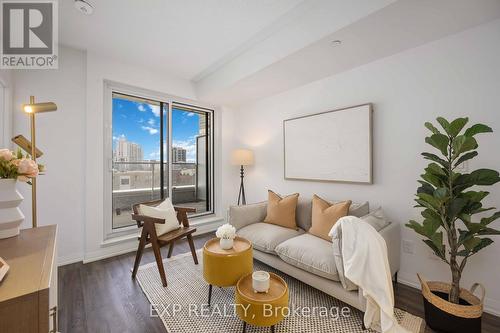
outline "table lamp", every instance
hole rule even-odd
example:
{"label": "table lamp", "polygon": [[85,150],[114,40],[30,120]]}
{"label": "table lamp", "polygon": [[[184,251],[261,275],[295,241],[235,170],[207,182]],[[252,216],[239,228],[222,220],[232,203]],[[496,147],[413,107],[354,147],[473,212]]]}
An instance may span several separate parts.
{"label": "table lamp", "polygon": [[252,150],[246,149],[237,149],[232,152],[231,161],[232,165],[240,165],[240,180],[241,178],[240,187],[238,198],[238,205],[240,205],[240,201],[244,205],[246,205],[246,202],[244,186],[244,166],[253,165],[254,163],[254,155]]}

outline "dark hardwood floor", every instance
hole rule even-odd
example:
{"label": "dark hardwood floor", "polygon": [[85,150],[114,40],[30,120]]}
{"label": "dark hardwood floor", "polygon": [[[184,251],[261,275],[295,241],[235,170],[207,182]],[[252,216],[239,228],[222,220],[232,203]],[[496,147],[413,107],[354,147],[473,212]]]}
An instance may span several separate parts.
{"label": "dark hardwood floor", "polygon": [[[59,294],[59,331],[63,333],[74,333],[87,332],[91,333],[126,332],[141,333],[166,332],[160,318],[151,318],[149,312],[149,303],[137,282],[131,280],[131,270],[135,256],[135,252],[87,264],[77,263],[60,267],[58,272]],[[418,290],[398,283],[395,290],[396,302],[397,307],[418,316],[423,317],[423,304],[421,295]],[[500,332],[500,318],[491,315],[485,314],[483,318],[483,333],[489,333]],[[184,240],[175,244],[173,255],[189,252],[188,241]],[[208,239],[213,238],[212,233],[195,237],[195,246],[200,249]],[[154,255],[149,248],[143,255],[141,264],[154,261]],[[167,257],[168,246],[162,249],[163,259]],[[433,332],[429,328],[425,332]]]}

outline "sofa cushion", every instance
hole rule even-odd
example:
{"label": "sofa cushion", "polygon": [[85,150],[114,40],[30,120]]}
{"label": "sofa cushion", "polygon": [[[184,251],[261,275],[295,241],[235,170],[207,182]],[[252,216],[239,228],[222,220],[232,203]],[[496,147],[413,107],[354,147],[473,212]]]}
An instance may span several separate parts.
{"label": "sofa cushion", "polygon": [[337,271],[331,243],[313,235],[309,234],[304,234],[290,239],[278,245],[275,250],[281,259],[289,264],[330,280],[336,281],[340,281]]}
{"label": "sofa cushion", "polygon": [[277,245],[291,238],[301,235],[304,231],[300,229],[297,230],[268,223],[259,223],[251,224],[238,230],[237,234],[242,237],[250,241],[253,245],[255,249],[268,253],[276,254],[274,251]]}
{"label": "sofa cushion", "polygon": [[[298,227],[304,230],[309,230],[312,225],[311,219],[312,215],[312,201],[308,199],[299,199],[297,206],[296,215],[297,223]],[[353,202],[350,207],[348,215],[359,217],[369,214],[369,202],[365,201],[366,202]],[[330,201],[333,203],[337,203],[342,202],[337,200],[335,201]]]}
{"label": "sofa cushion", "polygon": [[312,225],[308,232],[313,235],[331,242],[331,238],[328,234],[333,226],[337,221],[340,218],[347,215],[351,204],[350,200],[334,204],[331,203],[323,199],[316,195],[314,195],[312,201]]}
{"label": "sofa cushion", "polygon": [[381,207],[379,207],[379,208],[372,212],[366,215],[361,217],[362,220],[366,222],[372,226],[378,231],[382,230],[384,228],[388,225],[390,224],[390,222],[386,217],[383,212]]}
{"label": "sofa cushion", "polygon": [[264,222],[274,224],[285,227],[293,229],[297,229],[296,220],[296,210],[299,194],[297,193],[283,197],[268,189],[268,196],[267,215]]}

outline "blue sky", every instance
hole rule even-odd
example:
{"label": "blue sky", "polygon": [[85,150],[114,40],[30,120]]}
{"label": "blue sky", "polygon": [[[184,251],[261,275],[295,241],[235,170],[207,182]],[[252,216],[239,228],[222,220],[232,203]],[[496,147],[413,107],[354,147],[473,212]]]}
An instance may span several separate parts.
{"label": "blue sky", "polygon": [[[116,142],[120,137],[124,136],[127,141],[134,142],[142,146],[145,160],[155,159],[159,161],[160,120],[159,106],[127,100],[120,98],[113,98],[113,149],[115,149]],[[196,136],[199,132],[199,115],[174,108],[172,115],[173,146],[181,147],[187,150],[187,161],[195,162],[196,150]]]}

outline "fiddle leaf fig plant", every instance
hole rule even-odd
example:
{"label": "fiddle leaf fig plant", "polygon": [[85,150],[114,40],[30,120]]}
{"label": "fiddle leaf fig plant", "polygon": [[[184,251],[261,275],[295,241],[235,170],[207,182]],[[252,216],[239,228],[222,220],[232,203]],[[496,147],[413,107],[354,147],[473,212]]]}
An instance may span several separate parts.
{"label": "fiddle leaf fig plant", "polygon": [[[422,224],[413,220],[405,225],[424,237],[424,241],[438,257],[449,265],[452,273],[452,281],[448,301],[459,305],[460,283],[461,276],[468,259],[482,249],[492,244],[493,240],[487,236],[500,235],[500,231],[490,227],[491,223],[500,217],[500,210],[490,214],[494,207],[484,208],[481,201],[490,193],[475,187],[493,185],[500,181],[499,172],[489,169],[478,169],[468,173],[461,173],[458,168],[462,163],[477,156],[478,143],[475,137],[479,134],[492,132],[491,128],[482,124],[476,124],[464,130],[469,118],[458,118],[450,122],[440,116],[437,120],[442,130],[428,122],[424,124],[431,133],[424,141],[438,151],[433,153],[426,152],[422,153],[424,158],[431,161],[421,176],[420,184],[415,199],[417,203],[416,207],[422,208],[421,214],[423,218]],[[472,217],[480,213],[485,217],[476,219]]]}

